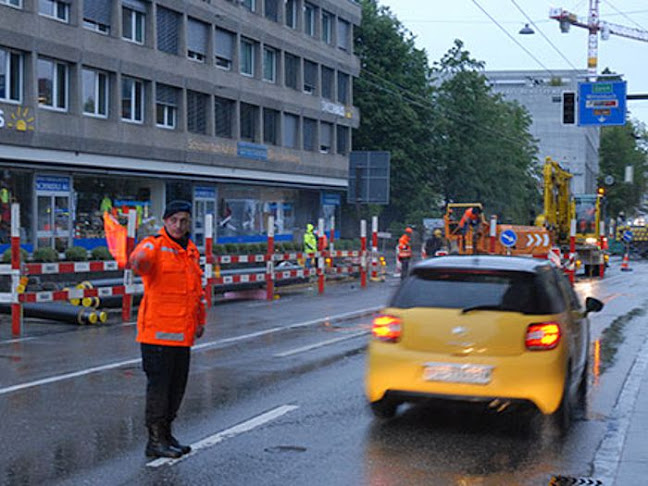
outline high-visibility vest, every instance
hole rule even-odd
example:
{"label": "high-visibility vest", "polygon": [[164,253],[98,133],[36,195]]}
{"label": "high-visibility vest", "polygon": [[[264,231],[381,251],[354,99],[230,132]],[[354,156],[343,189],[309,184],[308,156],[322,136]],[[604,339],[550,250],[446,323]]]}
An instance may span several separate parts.
{"label": "high-visibility vest", "polygon": [[412,256],[412,251],[410,243],[410,239],[409,235],[405,234],[400,237],[398,247],[398,258],[402,260],[402,259],[411,258]]}
{"label": "high-visibility vest", "polygon": [[317,251],[317,239],[312,231],[306,231],[303,238],[304,244],[304,253],[313,253]]}
{"label": "high-visibility vest", "polygon": [[464,213],[459,223],[459,227],[463,228],[469,221],[473,223],[479,220],[479,216],[478,214],[474,214],[472,208],[468,208]]}

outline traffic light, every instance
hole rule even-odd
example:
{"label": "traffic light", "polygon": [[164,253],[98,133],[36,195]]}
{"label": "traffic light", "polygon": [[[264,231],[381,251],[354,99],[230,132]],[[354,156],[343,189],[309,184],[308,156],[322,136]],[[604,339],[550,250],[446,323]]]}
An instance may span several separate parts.
{"label": "traffic light", "polygon": [[576,123],[576,92],[563,92],[562,97],[562,123],[566,125],[572,125]]}

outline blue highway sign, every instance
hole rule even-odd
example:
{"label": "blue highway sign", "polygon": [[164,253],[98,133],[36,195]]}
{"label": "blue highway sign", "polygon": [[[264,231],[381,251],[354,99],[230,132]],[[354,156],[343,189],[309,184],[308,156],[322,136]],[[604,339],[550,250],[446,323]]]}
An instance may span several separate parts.
{"label": "blue highway sign", "polygon": [[625,125],[626,121],[626,103],[627,83],[624,81],[611,81],[607,82],[595,82],[579,83],[579,102],[578,125],[583,126],[600,126]]}
{"label": "blue highway sign", "polygon": [[517,241],[517,234],[512,229],[508,229],[503,231],[500,235],[500,241],[503,246],[509,248],[515,245]]}

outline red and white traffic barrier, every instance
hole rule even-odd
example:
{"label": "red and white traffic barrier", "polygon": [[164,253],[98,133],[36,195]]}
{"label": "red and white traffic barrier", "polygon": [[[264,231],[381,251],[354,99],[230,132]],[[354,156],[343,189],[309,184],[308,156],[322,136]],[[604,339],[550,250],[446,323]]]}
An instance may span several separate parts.
{"label": "red and white traffic barrier", "polygon": [[126,246],[126,262],[124,272],[124,294],[122,298],[122,321],[126,322],[131,319],[133,298],[133,271],[130,266],[130,256],[134,249],[136,224],[137,219],[136,210],[134,209],[130,209],[128,215]]}
{"label": "red and white traffic barrier", "polygon": [[489,250],[491,254],[495,254],[496,248],[497,225],[497,216],[493,214],[490,218],[490,232],[489,234],[490,246]]}
{"label": "red and white traffic barrier", "polygon": [[12,281],[11,286],[11,300],[12,336],[20,336],[22,333],[23,322],[22,307],[19,301],[18,287],[20,283],[20,266],[21,262],[20,245],[20,207],[18,203],[12,203],[11,208],[11,277]]}
{"label": "red and white traffic barrier", "polygon": [[361,288],[366,288],[367,284],[367,248],[366,225],[366,220],[362,219],[361,222],[360,231],[361,253],[360,275],[361,279]]}
{"label": "red and white traffic barrier", "polygon": [[576,232],[576,219],[572,219],[570,225],[570,245],[567,265],[566,266],[566,270],[570,281],[573,285],[575,281],[575,275],[576,267],[575,258],[576,252],[575,248]]}
{"label": "red and white traffic barrier", "polygon": [[318,223],[318,251],[319,255],[317,258],[318,291],[321,295],[324,291],[324,271],[325,259],[324,236],[324,222],[323,218],[319,218]]}
{"label": "red and white traffic barrier", "polygon": [[273,259],[274,251],[274,216],[269,216],[268,221],[268,232],[267,251],[266,274],[266,299],[271,301],[274,297],[274,263]]}
{"label": "red and white traffic barrier", "polygon": [[372,266],[371,279],[375,282],[378,278],[378,217],[373,215],[372,220],[372,236],[371,259]]}
{"label": "red and white traffic barrier", "polygon": [[213,215],[208,213],[205,217],[205,261],[204,284],[207,307],[212,307],[213,303],[213,287],[212,283],[214,258],[213,251]]}
{"label": "red and white traffic barrier", "polygon": [[600,257],[601,258],[599,270],[599,274],[600,278],[604,278],[605,268],[605,260],[604,256],[605,242],[605,224],[604,220],[599,222],[600,230],[599,234],[600,250],[601,250]]}

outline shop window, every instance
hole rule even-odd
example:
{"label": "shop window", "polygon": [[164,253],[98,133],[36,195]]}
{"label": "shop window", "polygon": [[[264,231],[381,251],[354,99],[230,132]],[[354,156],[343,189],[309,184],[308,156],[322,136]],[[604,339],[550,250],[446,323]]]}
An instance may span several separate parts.
{"label": "shop window", "polygon": [[307,35],[311,36],[315,36],[316,32],[315,26],[316,18],[316,7],[309,3],[304,3],[304,31]]}
{"label": "shop window", "polygon": [[268,144],[277,145],[278,143],[279,114],[279,111],[267,108],[263,108],[263,141]]}
{"label": "shop window", "polygon": [[253,41],[242,38],[240,44],[240,71],[242,75],[253,77],[255,74],[255,44]]}
{"label": "shop window", "polygon": [[314,94],[317,89],[318,67],[316,63],[309,61],[304,60],[304,83],[303,88],[304,92],[310,94]]}
{"label": "shop window", "polygon": [[43,107],[47,107],[63,111],[67,111],[68,83],[68,68],[67,64],[46,59],[39,58],[37,63],[38,83],[38,97],[39,105]]}
{"label": "shop window", "polygon": [[171,10],[158,6],[157,7],[156,11],[157,29],[157,46],[160,51],[175,55],[178,54],[178,46],[179,26],[181,15]]}
{"label": "shop window", "polygon": [[84,0],[83,5],[83,15],[84,27],[99,33],[106,34],[110,33],[112,10],[112,0]]}
{"label": "shop window", "polygon": [[215,43],[215,63],[217,67],[227,70],[231,70],[234,54],[234,50],[236,35],[228,31],[222,29],[216,28]]}
{"label": "shop window", "polygon": [[0,100],[5,101],[22,102],[23,73],[23,56],[16,52],[0,48]]}
{"label": "shop window", "polygon": [[256,143],[257,138],[259,108],[260,107],[245,103],[240,103],[240,139]]}
{"label": "shop window", "polygon": [[298,133],[299,117],[295,115],[289,114],[284,114],[283,121],[283,146],[290,148],[298,148]]}
{"label": "shop window", "polygon": [[336,144],[336,152],[341,155],[348,155],[349,139],[349,128],[341,125],[337,125]]}
{"label": "shop window", "polygon": [[145,28],[146,4],[139,0],[122,0],[122,38],[138,44],[143,44],[145,40]]}
{"label": "shop window", "polygon": [[109,96],[108,83],[108,74],[100,71],[84,68],[82,71],[82,102],[84,114],[96,116],[104,118],[108,116]]}
{"label": "shop window", "polygon": [[122,120],[138,123],[142,123],[144,119],[144,81],[122,76],[122,110],[121,114]]}
{"label": "shop window", "polygon": [[172,129],[176,128],[177,122],[178,103],[179,89],[174,87],[158,83],[156,86],[156,125],[159,127]]}
{"label": "shop window", "polygon": [[330,153],[333,134],[333,124],[325,122],[320,122],[320,153]]}
{"label": "shop window", "polygon": [[190,18],[189,17],[187,27],[187,58],[200,62],[205,62],[207,50],[208,34],[208,25],[203,22]]}
{"label": "shop window", "polygon": [[277,52],[275,49],[268,47],[264,47],[263,70],[263,80],[274,83],[276,82],[277,66]]}
{"label": "shop window", "polygon": [[331,13],[323,11],[322,14],[322,39],[326,44],[333,45],[333,33],[334,17]]}
{"label": "shop window", "polygon": [[220,137],[231,138],[233,137],[233,121],[234,117],[235,101],[219,97],[215,97],[214,110],[215,108],[215,134]]}
{"label": "shop window", "polygon": [[333,69],[323,66],[322,65],[321,74],[321,96],[329,100],[334,100],[334,91],[335,73]]}
{"label": "shop window", "polygon": [[286,53],[285,56],[285,86],[296,90],[299,89],[298,86],[299,70],[300,58],[296,56]]}
{"label": "shop window", "polygon": [[265,17],[273,21],[278,22],[278,0],[264,0],[264,11]]}
{"label": "shop window", "polygon": [[48,17],[64,22],[69,22],[69,1],[53,0],[39,0],[39,13],[44,16]]}
{"label": "shop window", "polygon": [[317,124],[317,121],[313,119],[305,118],[303,120],[303,150],[314,151],[316,150]]}
{"label": "shop window", "polygon": [[190,133],[207,134],[207,114],[206,110],[208,105],[208,95],[193,91],[187,90],[187,128]]}

